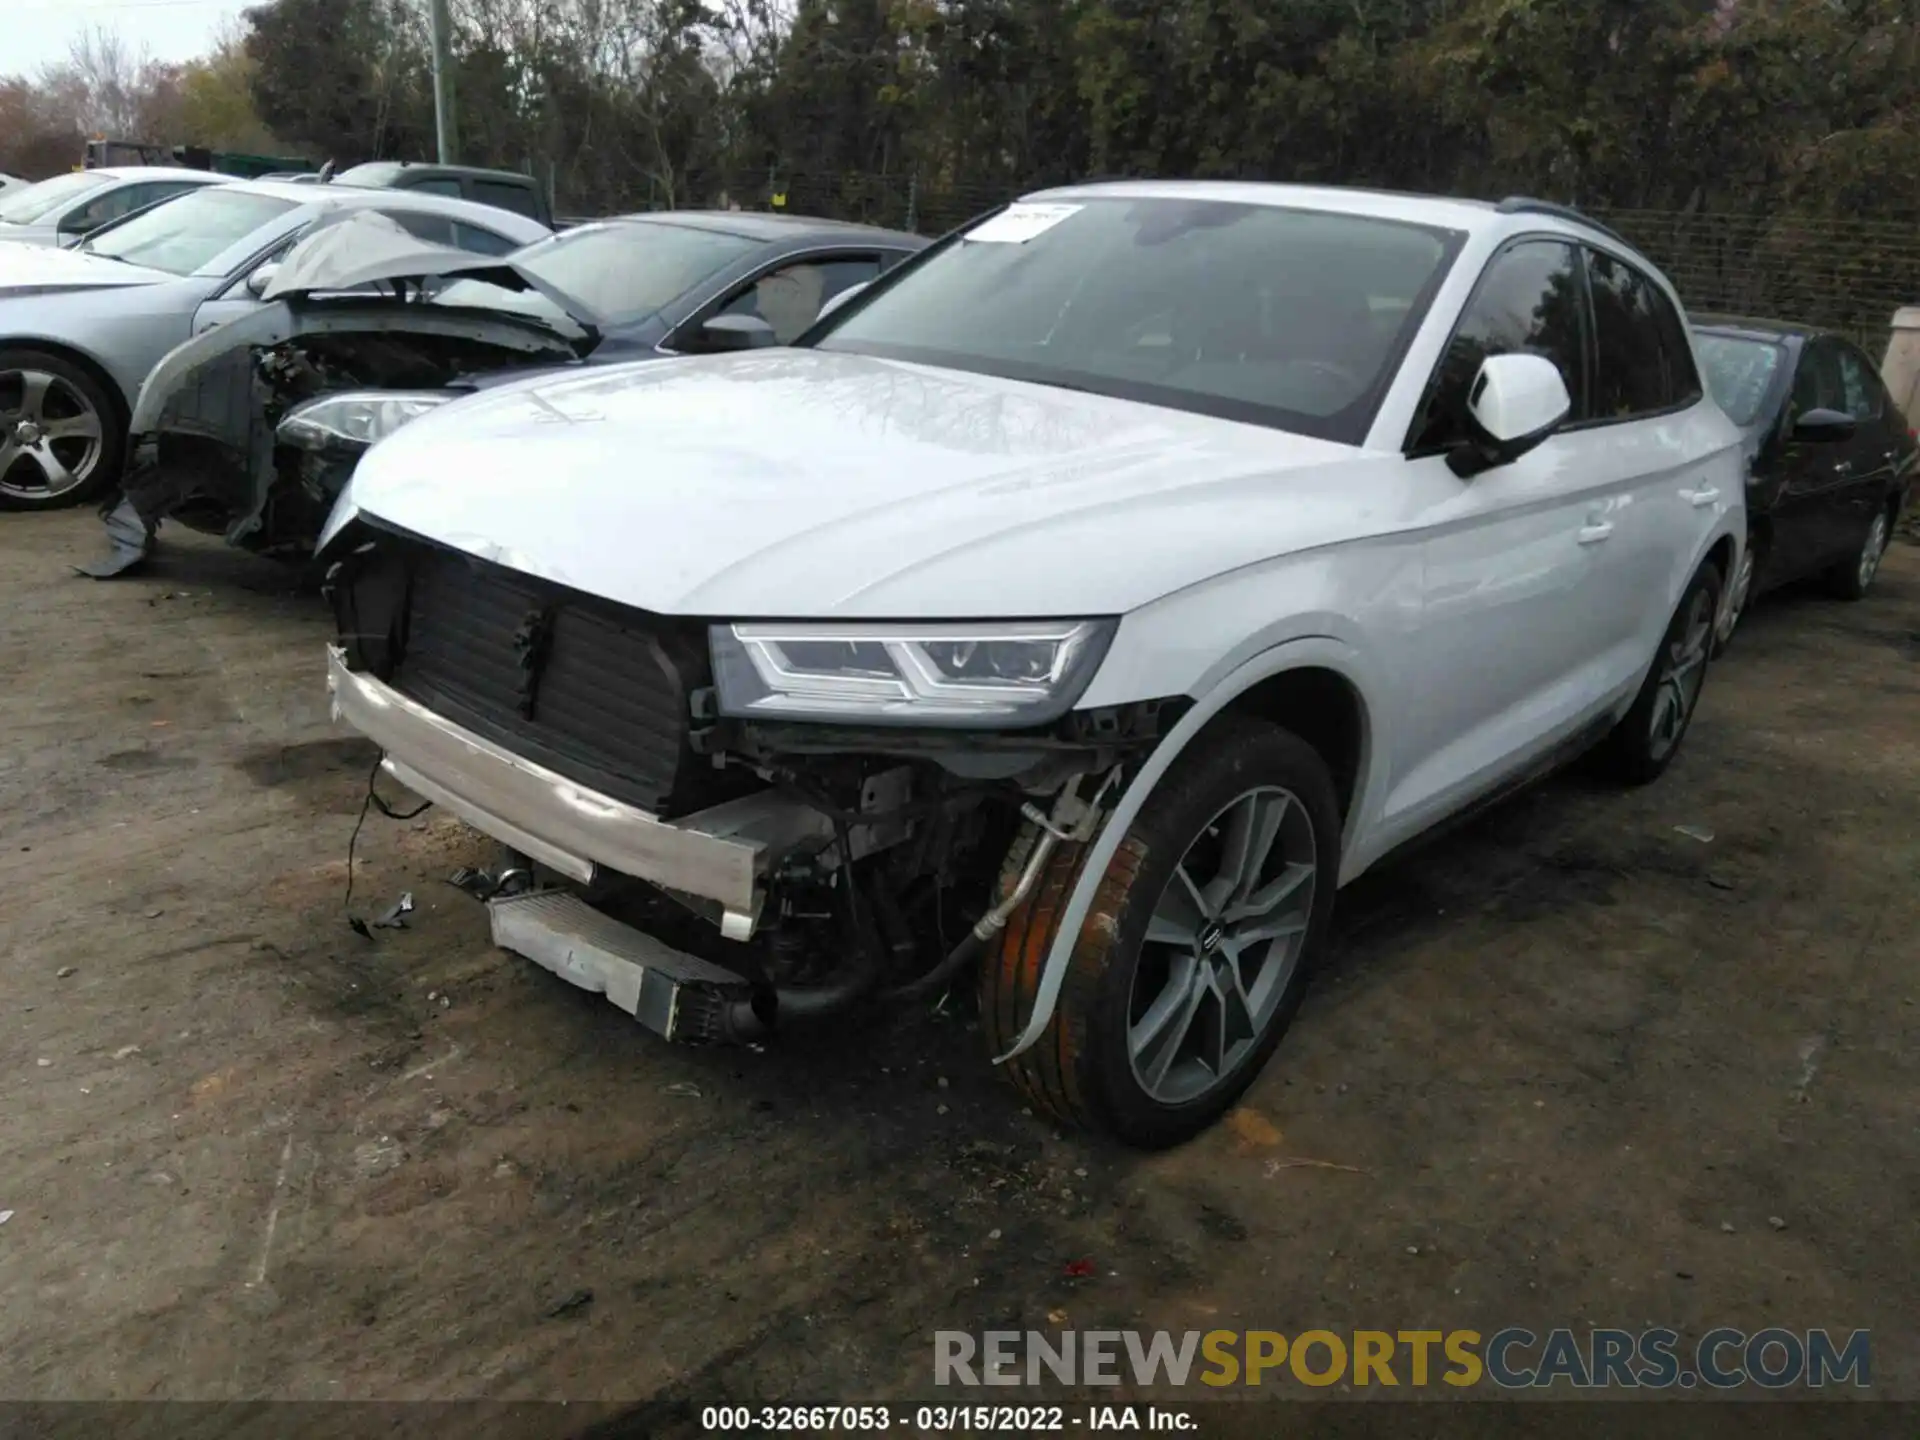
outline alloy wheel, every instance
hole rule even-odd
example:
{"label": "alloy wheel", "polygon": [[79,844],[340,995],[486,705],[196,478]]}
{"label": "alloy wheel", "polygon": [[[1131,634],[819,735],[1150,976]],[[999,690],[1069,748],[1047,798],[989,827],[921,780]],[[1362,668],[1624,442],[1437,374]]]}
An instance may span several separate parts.
{"label": "alloy wheel", "polygon": [[1279,1007],[1305,946],[1317,880],[1316,839],[1310,814],[1293,794],[1276,786],[1251,789],[1220,809],[1188,846],[1152,912],[1133,980],[1128,1017],[1128,1051],[1135,1079],[1150,1098],[1169,1107],[1198,1100],[1230,1079],[1253,1053]]}
{"label": "alloy wheel", "polygon": [[105,422],[93,403],[65,378],[40,369],[0,372],[0,493],[42,501],[86,485],[99,464],[105,441]]}
{"label": "alloy wheel", "polygon": [[1857,575],[1859,588],[1862,592],[1868,589],[1876,575],[1887,547],[1889,534],[1887,515],[1883,512],[1876,516],[1864,544],[1859,558]]}
{"label": "alloy wheel", "polygon": [[1651,750],[1656,758],[1664,758],[1679,743],[1701,691],[1714,630],[1713,599],[1710,588],[1697,587],[1689,599],[1683,624],[1664,650],[1650,720]]}

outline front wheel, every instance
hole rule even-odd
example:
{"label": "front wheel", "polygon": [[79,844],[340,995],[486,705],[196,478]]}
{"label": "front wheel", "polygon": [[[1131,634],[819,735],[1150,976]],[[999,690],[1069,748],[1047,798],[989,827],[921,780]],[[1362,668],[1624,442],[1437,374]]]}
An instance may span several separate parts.
{"label": "front wheel", "polygon": [[1597,757],[1603,769],[1624,784],[1646,784],[1659,777],[1676,756],[1697,706],[1712,655],[1723,580],[1717,567],[1710,562],[1702,565],[1685,590],[1634,703],[1601,744]]}
{"label": "front wheel", "polygon": [[1864,598],[1876,577],[1891,537],[1890,513],[1884,509],[1875,516],[1859,550],[1833,567],[1828,576],[1829,588],[1841,599],[1855,601]]}
{"label": "front wheel", "polygon": [[[1063,989],[1042,1038],[1005,1067],[1032,1103],[1053,1116],[1149,1149],[1177,1144],[1205,1130],[1251,1084],[1293,1019],[1326,930],[1338,876],[1340,817],[1334,784],[1320,755],[1298,737],[1271,725],[1228,716],[1200,738],[1152,793],[1109,866],[1075,946]],[[980,1003],[985,1037],[996,1055],[1009,1050],[1030,1016],[1044,964],[1084,856],[1071,852],[1057,856],[981,968]]]}

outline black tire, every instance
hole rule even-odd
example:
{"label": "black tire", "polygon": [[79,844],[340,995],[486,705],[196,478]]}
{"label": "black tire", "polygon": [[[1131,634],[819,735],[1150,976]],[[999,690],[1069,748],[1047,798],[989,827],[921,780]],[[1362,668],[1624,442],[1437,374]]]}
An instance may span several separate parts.
{"label": "black tire", "polygon": [[[1002,1067],[1038,1111],[1144,1149],[1171,1146],[1201,1133],[1232,1105],[1256,1077],[1294,1018],[1325,937],[1338,877],[1341,822],[1335,786],[1322,758],[1299,737],[1269,724],[1228,715],[1195,741],[1150,796],[1109,866],[1077,942],[1058,1002],[1039,1042]],[[1188,1059],[1181,1073],[1213,1077],[1201,1092],[1177,1101],[1155,1097],[1137,1073],[1128,1038],[1146,1018],[1136,1015],[1136,981],[1152,988],[1154,971],[1189,964],[1188,954],[1147,939],[1148,926],[1183,863],[1209,845],[1225,853],[1237,803],[1278,804],[1274,850],[1312,856],[1311,895],[1291,899],[1299,944],[1256,938],[1276,969],[1262,982],[1261,959],[1239,960],[1229,932],[1211,921],[1190,954],[1194,969],[1256,975],[1240,992],[1264,989],[1264,1018],[1238,1039],[1231,1063],[1211,1070]],[[995,1057],[1010,1049],[1030,1016],[1046,958],[1085,854],[1058,853],[980,968],[979,999],[985,1041]],[[1225,1036],[1229,1001],[1202,997],[1187,1033],[1207,1032],[1215,1014]],[[1169,996],[1175,983],[1170,977],[1158,995]],[[1263,881],[1255,895],[1279,884]]]}
{"label": "black tire", "polygon": [[[1595,759],[1603,773],[1623,784],[1642,785],[1657,779],[1677,756],[1698,704],[1713,656],[1714,626],[1718,614],[1723,582],[1718,566],[1711,561],[1702,565],[1683,593],[1632,706],[1596,750]],[[1675,727],[1663,706],[1671,700],[1661,692],[1676,681],[1670,671],[1683,656],[1697,663],[1697,681],[1691,669],[1684,673],[1690,683],[1679,688],[1681,704]],[[1689,636],[1695,634],[1703,603],[1706,627],[1698,655],[1689,655]]]}
{"label": "black tire", "polygon": [[[66,488],[50,488],[44,466],[31,453],[13,455],[0,477],[0,508],[31,511],[68,508],[96,500],[120,480],[126,449],[125,423],[118,398],[87,370],[59,355],[24,347],[0,348],[0,454],[5,454],[23,422],[69,424],[89,413],[97,427],[97,442],[84,437],[54,436],[50,453],[78,480]],[[30,417],[22,406],[28,376],[51,381],[49,401],[39,417]],[[84,465],[84,474],[71,467]]]}
{"label": "black tire", "polygon": [[1892,540],[1893,526],[1893,508],[1889,506],[1882,509],[1875,515],[1857,550],[1847,558],[1838,562],[1826,573],[1826,584],[1830,592],[1842,600],[1858,602],[1867,595],[1877,574],[1885,553]]}

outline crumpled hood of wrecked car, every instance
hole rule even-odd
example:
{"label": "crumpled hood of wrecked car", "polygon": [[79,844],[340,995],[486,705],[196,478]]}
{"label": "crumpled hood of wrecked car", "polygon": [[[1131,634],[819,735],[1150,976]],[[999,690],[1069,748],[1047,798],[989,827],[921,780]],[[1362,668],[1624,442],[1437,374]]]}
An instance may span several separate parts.
{"label": "crumpled hood of wrecked car", "polygon": [[592,369],[499,387],[415,420],[362,458],[350,496],[361,515],[596,596],[660,613],[745,617],[968,618],[1117,613],[1259,559],[1350,537],[1357,515],[1354,466],[1378,458],[1344,445],[1143,404],[886,360],[808,350],[773,351]]}

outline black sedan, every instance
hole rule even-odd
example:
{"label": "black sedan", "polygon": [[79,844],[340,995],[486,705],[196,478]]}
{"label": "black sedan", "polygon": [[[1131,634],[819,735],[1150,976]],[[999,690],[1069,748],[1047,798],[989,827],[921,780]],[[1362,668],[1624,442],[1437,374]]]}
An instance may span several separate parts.
{"label": "black sedan", "polygon": [[1696,316],[1696,348],[1714,398],[1745,434],[1748,454],[1748,547],[1729,593],[1720,628],[1724,645],[1751,599],[1789,581],[1818,576],[1842,599],[1857,600],[1868,592],[1904,507],[1920,446],[1866,354],[1841,336],[1784,322]]}

